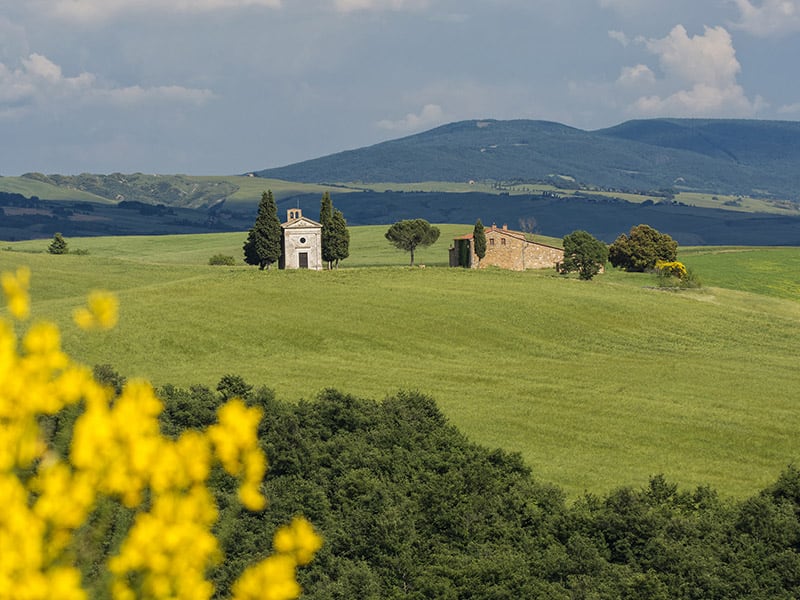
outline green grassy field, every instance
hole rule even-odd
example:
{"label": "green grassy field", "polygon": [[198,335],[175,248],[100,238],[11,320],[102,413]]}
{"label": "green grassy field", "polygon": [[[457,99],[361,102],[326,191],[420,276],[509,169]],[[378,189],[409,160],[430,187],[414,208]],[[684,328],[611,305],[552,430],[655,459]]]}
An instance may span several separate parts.
{"label": "green grassy field", "polygon": [[197,179],[203,181],[223,181],[235,184],[239,189],[226,200],[227,205],[234,206],[241,204],[248,205],[257,204],[265,190],[271,190],[277,200],[290,196],[309,193],[321,195],[325,192],[343,193],[354,191],[344,187],[290,182],[281,180],[243,176],[198,176]]}
{"label": "green grassy field", "polygon": [[[257,204],[264,190],[271,189],[277,199],[304,193],[321,193],[328,191],[343,193],[351,190],[346,187],[289,182],[281,180],[233,175],[227,176],[176,176],[182,179],[199,183],[209,183],[232,184],[237,190],[226,200],[233,205],[244,203],[248,205]],[[18,193],[28,197],[37,196],[42,199],[55,200],[83,200],[106,203],[114,203],[114,200],[64,186],[59,186],[26,177],[0,177],[0,191]],[[166,175],[161,177],[168,182],[172,176]],[[154,197],[153,201],[160,201],[159,197]]]}
{"label": "green grassy field", "polygon": [[800,297],[800,251],[796,248],[774,247],[724,247],[706,248],[698,247],[681,250],[681,258],[696,271],[702,274],[703,281],[709,285],[723,287],[798,301]]}
{"label": "green grassy field", "polygon": [[74,200],[95,202],[102,203],[114,202],[91,193],[81,191],[57,186],[23,177],[0,177],[0,191],[21,194],[27,197],[36,196],[42,199],[57,200]]}
{"label": "green grassy field", "polygon": [[[656,290],[652,276],[610,272],[588,283],[546,272],[515,273],[492,269],[479,272],[445,268],[451,237],[469,231],[471,226],[447,225],[436,245],[417,254],[426,269],[408,269],[408,255],[394,249],[382,237],[385,227],[352,228],[351,257],[335,272],[262,272],[250,267],[207,267],[208,257],[219,252],[240,257],[243,234],[69,240],[71,247],[88,249],[89,255],[52,256],[43,252],[47,242],[0,243],[0,271],[26,264],[32,268],[33,315],[60,323],[67,351],[86,364],[110,363],[127,377],[144,377],[156,384],[214,384],[226,373],[240,374],[250,383],[272,387],[286,401],[311,397],[326,386],[378,400],[402,388],[420,390],[434,397],[452,422],[477,443],[519,451],[540,479],[560,485],[573,497],[585,490],[599,493],[624,484],[640,485],[659,472],[684,487],[708,483],[724,494],[743,498],[773,481],[784,466],[800,459],[797,348],[800,332],[800,303],[797,296],[800,249],[686,249],[681,256],[707,285],[702,290],[678,293]],[[121,300],[120,326],[109,333],[83,334],[70,321],[71,312],[95,288],[113,289]]]}
{"label": "green grassy field", "polygon": [[[364,184],[348,183],[344,185],[357,189],[361,188],[374,190],[379,192],[390,191],[417,192],[468,192],[497,193],[504,192],[514,195],[541,194],[548,191],[566,197],[587,194],[618,198],[635,204],[660,199],[650,194],[626,192],[594,190],[571,190],[556,187],[552,185],[529,183],[497,186],[491,183],[478,181],[473,183],[463,182],[434,182],[400,183],[385,182]],[[800,208],[799,204],[782,201],[772,201],[758,198],[694,192],[678,192],[675,197],[676,201],[692,206],[751,213],[796,214]],[[278,180],[271,180],[277,182],[278,189],[287,184]]]}

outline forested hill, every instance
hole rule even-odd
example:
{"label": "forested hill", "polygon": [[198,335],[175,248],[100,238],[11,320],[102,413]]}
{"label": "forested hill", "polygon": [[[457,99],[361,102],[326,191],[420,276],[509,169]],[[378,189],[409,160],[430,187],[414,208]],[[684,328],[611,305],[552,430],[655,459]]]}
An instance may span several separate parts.
{"label": "forested hill", "polygon": [[497,180],[549,181],[566,176],[582,184],[614,189],[648,190],[666,188],[723,193],[800,198],[800,122],[745,120],[650,119],[630,121],[608,129],[587,131],[552,122],[529,120],[476,120],[457,122],[414,135],[286,166],[258,171],[259,176],[306,182],[395,182]]}
{"label": "forested hill", "polygon": [[[258,435],[271,463],[263,486],[270,503],[264,512],[246,512],[238,502],[233,481],[218,468],[212,476],[213,490],[221,512],[216,531],[226,560],[210,573],[218,597],[229,597],[231,584],[247,566],[264,556],[275,529],[301,511],[325,539],[321,552],[299,575],[305,600],[366,599],[611,599],[664,600],[797,598],[800,593],[800,471],[791,465],[763,492],[741,501],[725,500],[707,485],[685,491],[658,474],[640,487],[623,487],[603,497],[588,493],[568,504],[559,488],[539,481],[517,455],[476,445],[448,423],[433,400],[415,392],[401,392],[379,403],[327,389],[312,401],[280,402],[268,388],[255,389],[238,376],[226,375],[214,391],[201,385],[183,389],[167,385],[158,392],[166,407],[160,418],[163,432],[171,436],[213,424],[217,408],[230,394],[243,395],[246,402],[265,411]],[[80,529],[77,562],[92,598],[109,598],[101,564],[115,553],[133,514],[118,502],[108,500],[94,513],[92,526]],[[64,453],[74,413],[64,411],[47,421],[56,447]],[[121,385],[119,375],[104,369],[111,385]]]}

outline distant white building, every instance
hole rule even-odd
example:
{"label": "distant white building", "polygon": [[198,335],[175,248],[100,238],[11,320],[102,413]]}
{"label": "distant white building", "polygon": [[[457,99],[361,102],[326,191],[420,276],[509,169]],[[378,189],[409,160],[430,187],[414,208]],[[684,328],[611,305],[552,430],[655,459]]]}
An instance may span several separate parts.
{"label": "distant white building", "polygon": [[288,209],[287,221],[281,225],[282,229],[282,250],[279,265],[279,269],[301,269],[322,270],[323,266],[321,251],[321,236],[322,224],[302,216],[302,211],[298,208]]}

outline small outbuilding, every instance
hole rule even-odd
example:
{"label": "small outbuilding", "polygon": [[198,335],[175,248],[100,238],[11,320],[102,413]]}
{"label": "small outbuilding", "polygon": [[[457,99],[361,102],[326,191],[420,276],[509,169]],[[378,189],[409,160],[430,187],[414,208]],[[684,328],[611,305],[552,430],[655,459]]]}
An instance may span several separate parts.
{"label": "small outbuilding", "polygon": [[282,230],[282,248],[279,263],[279,269],[301,269],[322,270],[323,266],[321,247],[321,239],[322,225],[317,222],[303,216],[300,208],[288,209],[287,221],[281,224]]}
{"label": "small outbuilding", "polygon": [[480,268],[490,266],[519,271],[530,269],[555,268],[557,264],[564,260],[563,249],[529,240],[525,233],[508,229],[506,224],[501,229],[494,225],[485,229],[486,243],[486,255],[480,262],[474,251],[473,232],[455,238],[450,249],[449,263],[451,267]]}

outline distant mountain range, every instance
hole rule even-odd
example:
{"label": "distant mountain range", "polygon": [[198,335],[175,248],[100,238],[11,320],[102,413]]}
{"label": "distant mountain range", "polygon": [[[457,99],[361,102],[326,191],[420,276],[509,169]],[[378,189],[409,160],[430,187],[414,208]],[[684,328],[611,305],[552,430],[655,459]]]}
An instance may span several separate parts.
{"label": "distant mountain range", "polygon": [[587,131],[552,122],[529,120],[471,120],[444,125],[419,134],[280,167],[257,171],[256,176],[311,183],[358,182],[482,181],[569,182],[606,189],[643,191],[668,189],[800,200],[800,122],[751,120],[693,119],[650,119],[629,121],[607,129]]}
{"label": "distant mountain range", "polygon": [[[389,224],[400,219],[423,218],[436,223],[494,223],[514,226],[535,221],[541,234],[559,237],[581,228],[608,242],[638,223],[647,223],[673,236],[681,245],[800,245],[800,123],[779,121],[654,119],[631,121],[599,131],[584,131],[553,122],[484,120],[452,123],[415,135],[278,168],[259,171],[255,176],[205,176],[124,174],[63,176],[29,173],[19,177],[0,177],[0,240],[51,237],[55,231],[71,236],[244,230],[251,226],[261,194],[267,189],[274,191],[281,217],[288,208],[299,207],[312,218],[318,213],[321,194],[328,190],[350,225]],[[674,192],[705,191],[703,200]],[[625,191],[641,192],[631,197]]]}

